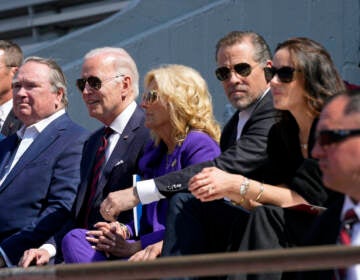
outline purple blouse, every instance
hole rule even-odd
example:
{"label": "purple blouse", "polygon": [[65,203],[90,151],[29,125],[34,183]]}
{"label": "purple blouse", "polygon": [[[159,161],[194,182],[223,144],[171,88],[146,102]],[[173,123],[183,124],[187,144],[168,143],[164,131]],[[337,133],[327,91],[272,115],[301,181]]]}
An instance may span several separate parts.
{"label": "purple blouse", "polygon": [[[193,164],[211,160],[220,155],[220,149],[218,145],[208,134],[198,131],[191,131],[187,136],[182,144],[176,147],[172,154],[167,154],[167,146],[162,142],[156,147],[153,141],[147,144],[143,157],[139,160],[139,169],[141,173],[141,179],[148,179],[160,176],[173,171],[179,170]],[[140,232],[139,232],[142,248],[146,248],[148,246],[164,239],[165,225],[167,210],[167,199],[162,200],[146,205],[142,205],[142,215],[140,221]],[[134,230],[133,224],[127,224],[133,236]]]}

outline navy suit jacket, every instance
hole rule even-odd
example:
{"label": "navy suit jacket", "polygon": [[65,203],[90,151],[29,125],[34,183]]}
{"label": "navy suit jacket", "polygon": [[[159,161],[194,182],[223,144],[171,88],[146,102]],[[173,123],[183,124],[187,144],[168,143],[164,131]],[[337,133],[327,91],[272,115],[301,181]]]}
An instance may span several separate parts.
{"label": "navy suit jacket", "polygon": [[[106,198],[109,192],[113,192],[122,189],[127,188],[133,185],[132,179],[132,175],[138,173],[138,162],[143,153],[144,147],[150,137],[148,129],[144,127],[144,122],[145,118],[144,113],[141,108],[137,107],[127,124],[107,163],[104,168],[103,173],[99,180],[96,193],[92,204],[88,221],[89,228],[98,221],[105,221],[102,217],[99,211],[101,202]],[[83,219],[83,209],[85,206],[88,187],[92,176],[92,170],[96,152],[101,142],[103,127],[91,135],[84,147],[82,163],[81,164],[81,181],[74,209],[76,226],[81,226],[81,219]],[[118,220],[126,224],[132,217],[132,211],[126,211],[119,216]]]}
{"label": "navy suit jacket", "polygon": [[[70,119],[66,113],[48,125],[37,137],[10,172],[0,187],[0,245],[13,264],[17,264],[24,251],[30,248],[36,248],[57,232],[70,217],[71,210],[74,202],[78,185],[80,181],[80,166],[83,144],[89,133]],[[17,135],[13,134],[2,141],[0,147],[0,167],[17,142]]]}

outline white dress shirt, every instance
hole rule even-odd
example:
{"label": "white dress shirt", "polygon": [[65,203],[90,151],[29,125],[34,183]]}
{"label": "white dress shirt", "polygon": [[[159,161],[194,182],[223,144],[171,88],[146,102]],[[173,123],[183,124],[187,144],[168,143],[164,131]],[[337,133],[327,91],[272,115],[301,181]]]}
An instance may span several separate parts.
{"label": "white dress shirt", "polygon": [[11,98],[10,100],[1,105],[0,106],[0,130],[1,130],[4,123],[11,110],[13,106],[13,101]]}
{"label": "white dress shirt", "polygon": [[[150,180],[146,180],[137,182],[136,186],[135,186],[141,203],[144,204],[148,204],[155,201],[165,198],[166,197],[162,195],[157,188],[153,179],[148,179]],[[241,135],[244,126],[250,117],[257,103],[258,102],[263,99],[265,95],[269,92],[270,89],[268,88],[259,99],[257,102],[239,113],[239,119],[237,127],[237,139],[239,139]]]}
{"label": "white dress shirt", "polygon": [[[354,202],[350,197],[346,196],[344,202],[344,203],[341,214],[341,220],[343,220],[346,212],[350,209],[353,208],[358,218],[360,218],[360,203],[354,203]],[[351,245],[354,246],[359,246],[360,244],[360,222],[358,222],[353,225],[351,237]],[[349,280],[355,280],[360,279],[360,265],[356,265],[349,267],[347,270],[347,275],[346,279]]]}

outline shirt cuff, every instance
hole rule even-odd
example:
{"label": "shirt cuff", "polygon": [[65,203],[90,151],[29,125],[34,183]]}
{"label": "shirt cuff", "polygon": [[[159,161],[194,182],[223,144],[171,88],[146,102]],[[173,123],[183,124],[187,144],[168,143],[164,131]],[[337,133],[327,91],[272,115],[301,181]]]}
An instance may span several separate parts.
{"label": "shirt cuff", "polygon": [[2,256],[7,267],[13,267],[13,265],[8,257],[2,248],[1,246],[0,249],[0,253]]}
{"label": "shirt cuff", "polygon": [[151,180],[146,180],[137,182],[136,187],[137,192],[141,203],[144,204],[148,204],[152,202],[158,201],[161,199],[165,198],[158,190],[153,179],[149,179]]}
{"label": "shirt cuff", "polygon": [[47,251],[49,253],[50,257],[54,257],[56,254],[56,248],[51,244],[44,244],[38,249],[43,249]]}

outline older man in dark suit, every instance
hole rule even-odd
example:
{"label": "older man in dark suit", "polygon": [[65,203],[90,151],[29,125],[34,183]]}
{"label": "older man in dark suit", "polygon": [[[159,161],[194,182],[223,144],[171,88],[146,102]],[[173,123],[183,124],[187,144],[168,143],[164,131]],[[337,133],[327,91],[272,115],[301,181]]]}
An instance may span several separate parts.
{"label": "older man in dark suit", "polygon": [[13,105],[12,81],[18,69],[22,62],[23,58],[23,54],[21,48],[16,44],[10,41],[0,40],[0,133],[6,136],[10,135],[14,133],[19,129],[21,125],[21,121],[16,117],[12,109]]}
{"label": "older man in dark suit", "polygon": [[[181,254],[185,254],[212,251],[225,251],[228,246],[237,246],[230,244],[239,242],[240,234],[231,241],[230,236],[224,236],[232,232],[225,229],[239,220],[238,226],[240,229],[247,219],[247,213],[232,205],[228,202],[220,201],[209,203],[202,203],[187,192],[179,193],[187,190],[189,179],[206,167],[216,167],[231,173],[239,173],[261,181],[268,178],[264,168],[268,160],[267,147],[267,141],[269,130],[276,121],[276,112],[272,103],[272,98],[264,71],[264,67],[271,65],[271,56],[269,48],[264,39],[259,35],[253,32],[234,31],[228,34],[217,43],[216,50],[216,59],[219,67],[216,71],[216,76],[222,83],[227,98],[237,111],[231,119],[225,126],[221,138],[221,144],[222,154],[213,161],[195,165],[167,175],[150,180],[139,182],[135,188],[111,193],[101,206],[101,212],[106,219],[113,219],[122,211],[128,209],[138,202],[149,203],[165,196],[172,197],[169,204],[169,214],[164,249],[164,255],[173,255],[180,254],[179,244],[182,243]],[[193,221],[186,221],[187,228],[178,228],[178,213],[184,213],[185,208],[193,217]],[[205,237],[203,233],[206,226],[211,228]],[[220,219],[215,219],[213,213]],[[222,214],[226,211],[230,214]],[[200,218],[194,215],[203,216]]]}
{"label": "older man in dark suit", "polygon": [[[111,192],[132,186],[132,175],[138,172],[138,161],[142,155],[145,144],[149,139],[149,131],[144,126],[145,117],[141,108],[136,104],[135,100],[139,93],[139,75],[135,62],[124,49],[107,47],[92,50],[85,56],[82,71],[81,78],[77,80],[77,86],[81,93],[88,110],[90,116],[95,118],[105,125],[93,133],[85,144],[81,166],[81,181],[74,209],[74,222],[66,226],[65,231],[75,228],[83,228],[70,231],[68,235],[79,235],[85,239],[87,229],[94,229],[94,225],[100,221],[104,221],[99,212],[100,202]],[[52,250],[47,251],[34,249],[25,253],[20,265],[27,266],[35,257],[39,264],[48,262]],[[97,179],[94,168],[98,163],[98,152],[104,141],[103,137],[105,131],[112,131],[106,140],[105,159]],[[132,212],[128,211],[121,214],[117,219],[123,223],[129,222],[132,217]],[[61,240],[62,234],[57,237]],[[60,253],[59,246],[56,250]],[[75,251],[76,246],[72,246]]]}
{"label": "older man in dark suit", "polygon": [[63,223],[68,222],[80,179],[80,164],[83,145],[89,133],[83,128],[73,122],[64,111],[67,104],[66,82],[65,78],[60,68],[54,61],[37,57],[28,57],[19,69],[17,76],[13,83],[14,105],[14,111],[16,115],[24,124],[21,129],[1,142],[0,149],[0,202],[2,209],[0,213],[0,266],[6,266],[16,265],[25,250],[35,246],[39,246],[58,231]]}

